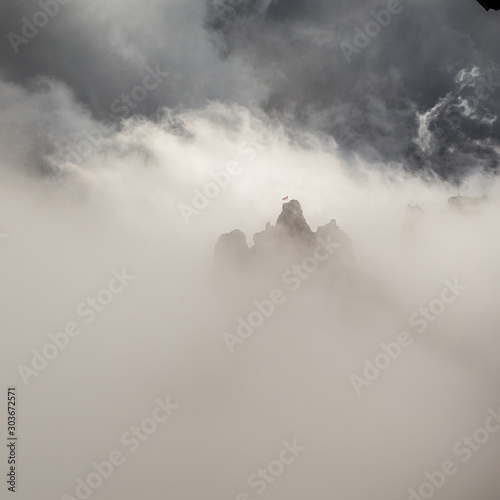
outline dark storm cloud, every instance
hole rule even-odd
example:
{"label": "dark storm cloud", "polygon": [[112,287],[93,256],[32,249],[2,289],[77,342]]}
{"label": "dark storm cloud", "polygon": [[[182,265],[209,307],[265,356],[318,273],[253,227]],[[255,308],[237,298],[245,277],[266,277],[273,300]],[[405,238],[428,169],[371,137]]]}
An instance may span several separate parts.
{"label": "dark storm cloud", "polygon": [[[346,151],[357,152],[370,159],[387,160],[403,160],[413,168],[431,168],[443,175],[462,174],[473,166],[495,170],[498,160],[495,148],[500,137],[499,124],[494,120],[500,112],[500,86],[499,56],[495,48],[500,43],[499,16],[485,12],[477,2],[470,0],[450,3],[442,1],[343,1],[305,0],[261,2],[261,6],[268,6],[265,14],[258,14],[255,6],[251,9],[241,7],[250,3],[239,0],[209,0],[206,27],[226,58],[231,54],[243,55],[260,73],[271,92],[265,107],[270,112],[291,113],[306,123],[332,134]],[[432,148],[422,149],[414,142],[421,130],[419,117],[435,107],[441,99],[446,99],[448,105],[428,122],[428,129],[435,135]],[[456,79],[461,70],[479,72],[467,88]],[[465,98],[478,100],[473,114],[467,114],[457,101]],[[392,16],[379,17],[381,10],[387,11],[392,6]],[[484,80],[491,82],[488,96],[484,90]],[[359,35],[367,30],[370,36]]]}
{"label": "dark storm cloud", "polygon": [[[491,171],[497,169],[500,126],[496,119],[500,111],[500,63],[496,48],[500,44],[499,13],[486,11],[474,0],[461,0],[452,4],[441,0],[392,0],[292,0],[217,0],[104,2],[67,0],[62,5],[56,0],[6,1],[2,3],[0,21],[0,76],[6,81],[29,88],[40,74],[64,83],[95,118],[110,118],[117,121],[124,116],[142,114],[155,119],[158,108],[202,108],[209,100],[232,101],[251,107],[259,106],[274,117],[334,136],[346,156],[354,154],[379,162],[403,161],[410,169],[433,170],[445,177],[461,177],[474,167]],[[150,68],[168,74],[157,86],[138,101],[130,101],[131,91],[142,83]],[[26,38],[26,23],[39,22],[44,5],[50,16],[46,25],[34,28],[35,34]],[[463,70],[474,76],[467,86],[458,81]],[[388,24],[372,37],[359,34],[366,29],[378,31],[377,24]],[[392,7],[391,19],[376,16]]]}
{"label": "dark storm cloud", "polygon": [[[208,99],[231,99],[243,102],[252,95],[252,83],[243,70],[233,71],[231,66],[220,61],[214,48],[208,43],[202,25],[203,7],[191,2],[164,2],[157,0],[123,2],[113,1],[106,2],[66,0],[63,6],[57,0],[21,1],[8,0],[1,6],[0,27],[0,61],[1,75],[8,81],[26,85],[32,78],[42,75],[57,79],[68,85],[79,99],[98,117],[114,115],[110,105],[142,82],[148,67],[170,73],[156,90],[130,110],[130,114],[144,114],[152,117],[161,106],[175,107],[180,106],[196,107],[204,105]],[[31,23],[38,12],[43,12],[42,6],[50,4],[52,13],[47,23],[41,27],[26,28],[26,20]]]}

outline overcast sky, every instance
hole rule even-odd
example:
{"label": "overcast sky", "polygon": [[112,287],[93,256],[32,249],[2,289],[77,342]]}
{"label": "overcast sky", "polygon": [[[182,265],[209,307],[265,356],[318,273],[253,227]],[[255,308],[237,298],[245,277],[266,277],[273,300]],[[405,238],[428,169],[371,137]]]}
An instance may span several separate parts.
{"label": "overcast sky", "polygon": [[[111,109],[112,102],[141,82],[148,66],[170,73],[156,90],[129,112],[154,117],[159,108],[198,108],[215,99],[263,109],[272,116],[332,135],[346,154],[358,153],[369,161],[398,161],[413,169],[432,169],[442,176],[459,177],[473,169],[496,170],[498,158],[500,83],[498,12],[486,11],[474,0],[451,2],[440,0],[403,0],[399,2],[356,0],[280,0],[158,1],[69,1],[31,38],[20,41],[11,34],[22,36],[23,16],[31,21],[40,8],[35,2],[6,0],[2,3],[0,64],[2,81],[32,89],[32,79],[42,75],[64,83],[77,99],[96,118],[117,117]],[[379,14],[390,7],[393,14]],[[368,30],[369,38],[358,33]]]}

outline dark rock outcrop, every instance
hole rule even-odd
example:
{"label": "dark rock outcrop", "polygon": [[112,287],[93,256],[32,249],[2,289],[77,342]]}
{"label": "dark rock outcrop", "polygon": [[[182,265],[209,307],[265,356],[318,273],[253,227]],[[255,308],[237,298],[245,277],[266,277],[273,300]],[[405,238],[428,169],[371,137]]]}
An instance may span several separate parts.
{"label": "dark rock outcrop", "polygon": [[476,198],[472,197],[463,196],[455,196],[448,199],[448,203],[450,208],[464,212],[472,213],[482,209],[489,204],[489,200],[488,196],[484,196]]}
{"label": "dark rock outcrop", "polygon": [[238,230],[235,230],[229,233],[224,234],[220,237],[215,247],[214,262],[215,267],[227,266],[234,269],[243,269],[248,251],[248,245],[246,241],[246,237],[242,231]]}
{"label": "dark rock outcrop", "polygon": [[337,263],[355,263],[355,256],[352,244],[348,236],[338,226],[334,219],[314,232],[307,223],[300,204],[296,199],[283,204],[281,213],[274,226],[267,223],[264,231],[255,234],[253,238],[254,246],[248,247],[244,234],[238,230],[222,235],[216,244],[214,258],[215,271],[221,270],[236,271],[246,270],[267,272],[278,271],[294,263],[300,263],[301,259],[313,256],[316,249],[322,243],[335,244],[336,248],[335,254],[331,260]]}

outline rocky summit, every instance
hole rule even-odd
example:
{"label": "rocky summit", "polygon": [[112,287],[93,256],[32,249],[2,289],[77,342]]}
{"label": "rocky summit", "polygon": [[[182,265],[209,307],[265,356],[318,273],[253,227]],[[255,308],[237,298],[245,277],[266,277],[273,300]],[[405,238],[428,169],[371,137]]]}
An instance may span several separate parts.
{"label": "rocky summit", "polygon": [[215,271],[225,270],[230,271],[269,271],[273,268],[279,270],[308,257],[314,258],[315,249],[323,247],[335,248],[335,253],[329,263],[354,263],[355,259],[354,250],[350,239],[345,232],[341,230],[333,219],[325,225],[321,226],[314,232],[305,219],[300,203],[295,199],[283,204],[281,212],[274,226],[267,222],[264,231],[255,234],[253,238],[253,245],[249,246],[242,230],[235,230],[220,237],[215,247],[214,262]]}

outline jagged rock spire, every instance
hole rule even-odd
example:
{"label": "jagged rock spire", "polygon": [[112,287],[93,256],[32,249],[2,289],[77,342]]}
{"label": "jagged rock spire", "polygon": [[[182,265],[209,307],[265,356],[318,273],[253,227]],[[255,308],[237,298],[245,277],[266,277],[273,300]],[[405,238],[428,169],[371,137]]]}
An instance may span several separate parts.
{"label": "jagged rock spire", "polygon": [[276,227],[284,230],[287,234],[293,238],[296,238],[300,240],[310,240],[314,235],[304,216],[300,203],[296,200],[292,200],[289,202],[283,204],[282,211],[277,220]]}
{"label": "jagged rock spire", "polygon": [[215,247],[214,260],[214,264],[216,268],[224,266],[225,267],[235,269],[241,269],[246,261],[248,252],[248,246],[245,234],[239,230],[235,230],[231,232],[221,235]]}
{"label": "jagged rock spire", "polygon": [[337,243],[339,248],[339,255],[337,261],[347,262],[355,260],[354,251],[350,239],[337,225],[336,221],[332,220],[327,224],[318,228],[317,232],[313,232],[305,218],[300,204],[296,199],[283,204],[283,207],[274,227],[267,223],[264,231],[255,234],[253,238],[254,243],[253,247],[248,247],[245,236],[241,231],[237,230],[221,236],[216,244],[214,259],[216,269],[238,270],[270,266],[288,265],[300,258],[312,254],[322,239]]}

